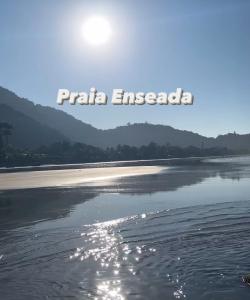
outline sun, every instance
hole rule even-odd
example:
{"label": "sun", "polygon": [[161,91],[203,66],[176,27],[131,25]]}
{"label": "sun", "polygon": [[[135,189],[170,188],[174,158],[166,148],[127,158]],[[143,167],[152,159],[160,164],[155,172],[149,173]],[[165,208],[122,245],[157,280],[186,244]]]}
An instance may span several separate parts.
{"label": "sun", "polygon": [[98,46],[106,43],[109,41],[112,34],[111,26],[109,22],[106,18],[99,16],[95,16],[88,18],[83,25],[83,36],[87,43],[94,46]]}

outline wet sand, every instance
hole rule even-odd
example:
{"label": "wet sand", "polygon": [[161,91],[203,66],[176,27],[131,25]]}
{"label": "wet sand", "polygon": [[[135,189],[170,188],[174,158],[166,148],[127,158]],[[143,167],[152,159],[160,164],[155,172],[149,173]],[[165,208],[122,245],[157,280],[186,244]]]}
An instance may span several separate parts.
{"label": "wet sand", "polygon": [[158,166],[134,166],[132,167],[120,167],[98,168],[80,169],[58,170],[36,171],[21,172],[11,173],[4,173],[0,174],[0,190],[12,190],[19,189],[40,188],[51,187],[70,186],[79,185],[87,183],[93,183],[96,181],[106,180],[130,176],[136,176],[154,174],[158,173],[165,168]]}

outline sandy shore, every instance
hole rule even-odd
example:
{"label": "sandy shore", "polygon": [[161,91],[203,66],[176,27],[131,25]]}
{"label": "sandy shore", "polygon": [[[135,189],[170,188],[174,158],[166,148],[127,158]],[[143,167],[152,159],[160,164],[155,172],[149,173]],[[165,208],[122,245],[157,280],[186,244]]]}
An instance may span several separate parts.
{"label": "sandy shore", "polygon": [[0,174],[0,190],[7,190],[22,189],[35,188],[52,187],[69,186],[85,184],[92,184],[96,181],[106,181],[111,180],[117,178],[129,176],[137,176],[150,174],[154,174],[159,172],[164,168],[159,166],[135,166],[133,167],[118,167],[100,168],[80,169],[60,170],[38,171],[34,171],[11,173],[6,173]]}

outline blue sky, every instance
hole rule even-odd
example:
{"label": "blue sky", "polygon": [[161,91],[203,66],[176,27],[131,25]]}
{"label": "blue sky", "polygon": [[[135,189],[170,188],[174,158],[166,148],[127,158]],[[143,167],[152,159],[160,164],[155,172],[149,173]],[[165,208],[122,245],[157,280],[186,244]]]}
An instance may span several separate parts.
{"label": "blue sky", "polygon": [[[99,128],[110,128],[130,122],[146,122],[171,125],[176,128],[190,130],[209,136],[235,131],[239,133],[250,133],[250,99],[249,95],[250,79],[250,0],[185,1],[181,0],[144,1],[130,0],[117,1],[39,0],[0,0],[0,85],[9,89],[21,96],[38,103],[62,109],[78,118]],[[128,91],[162,91],[171,92],[180,87],[191,92],[195,98],[194,106],[127,106],[74,106],[66,105],[59,107],[56,103],[56,96],[59,88],[66,88],[73,91],[88,91],[92,86],[108,94],[115,88],[122,88]],[[112,25],[113,35],[109,44],[94,49],[84,41],[81,35],[82,24],[89,16],[98,14],[106,17]]]}

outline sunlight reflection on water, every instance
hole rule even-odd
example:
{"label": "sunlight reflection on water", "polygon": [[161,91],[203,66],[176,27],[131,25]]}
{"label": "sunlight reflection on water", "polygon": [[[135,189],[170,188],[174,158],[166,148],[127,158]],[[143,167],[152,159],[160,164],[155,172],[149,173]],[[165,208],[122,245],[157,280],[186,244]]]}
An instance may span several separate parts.
{"label": "sunlight reflection on water", "polygon": [[[145,214],[144,212],[143,214],[127,218],[123,218],[106,222],[93,224],[94,225],[84,225],[86,231],[81,233],[80,235],[83,239],[84,246],[76,249],[74,253],[69,256],[70,260],[79,259],[79,263],[91,260],[97,262],[97,269],[95,273],[95,287],[94,292],[88,294],[90,299],[101,300],[122,300],[127,299],[126,293],[123,289],[122,283],[124,274],[129,274],[133,276],[137,276],[137,269],[140,260],[151,255],[155,255],[157,251],[154,247],[148,247],[145,245],[133,245],[133,247],[127,243],[117,229],[118,226],[128,221],[135,220],[135,225],[141,220],[154,215],[153,213]],[[183,285],[180,285],[178,275],[175,280],[168,274],[167,278],[169,282],[178,286],[173,293],[174,298],[178,299],[185,298],[186,296],[183,290]],[[179,256],[176,260],[180,260]]]}
{"label": "sunlight reflection on water", "polygon": [[[81,233],[81,236],[84,237],[84,242],[88,245],[97,245],[93,248],[87,249],[83,247],[81,248],[77,248],[74,254],[69,257],[72,259],[80,257],[80,261],[84,261],[89,259],[93,259],[94,261],[98,262],[99,266],[99,270],[96,271],[96,294],[94,295],[89,294],[89,297],[97,300],[101,299],[103,300],[114,299],[121,300],[125,299],[122,292],[121,280],[119,276],[121,264],[119,261],[120,251],[119,247],[122,243],[123,239],[121,235],[115,234],[114,229],[117,225],[125,221],[127,219],[119,219],[117,220],[101,223],[94,224],[94,226],[89,226],[88,231]],[[114,278],[113,280],[101,280],[99,275],[103,274],[103,270],[107,270],[113,274]]]}

